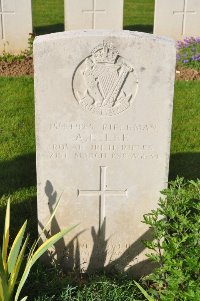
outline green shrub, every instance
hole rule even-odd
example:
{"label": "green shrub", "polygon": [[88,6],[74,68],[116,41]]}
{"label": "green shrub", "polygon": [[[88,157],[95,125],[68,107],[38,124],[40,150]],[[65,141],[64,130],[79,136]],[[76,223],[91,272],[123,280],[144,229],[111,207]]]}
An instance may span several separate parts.
{"label": "green shrub", "polygon": [[146,278],[151,284],[151,288],[149,291],[157,300],[172,301],[179,301],[183,300],[194,301],[200,300],[200,213],[200,180],[196,181],[185,182],[183,178],[179,178],[171,183],[169,188],[163,191],[164,198],[159,200],[159,208],[144,216],[144,222],[153,229],[154,240],[146,242],[147,247],[153,251],[149,256],[152,261],[156,262],[158,266],[151,275]]}

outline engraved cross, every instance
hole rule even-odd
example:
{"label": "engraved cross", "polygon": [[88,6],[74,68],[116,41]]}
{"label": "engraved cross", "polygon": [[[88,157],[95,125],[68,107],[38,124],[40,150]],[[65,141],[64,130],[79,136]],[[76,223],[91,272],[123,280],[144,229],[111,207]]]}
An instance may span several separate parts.
{"label": "engraved cross", "polygon": [[0,39],[4,40],[5,38],[4,20],[4,16],[8,14],[15,14],[15,12],[13,11],[8,11],[4,10],[4,4],[3,0],[0,0]]}
{"label": "engraved cross", "polygon": [[92,28],[95,29],[96,27],[96,14],[99,13],[105,13],[105,10],[100,10],[96,9],[96,0],[91,0],[93,1],[92,5],[92,9],[90,10],[82,10],[83,13],[88,13],[92,14]]}
{"label": "engraved cross", "polygon": [[107,168],[109,168],[105,166],[101,166],[100,169],[100,189],[98,190],[78,190],[78,196],[98,196],[99,198],[99,232],[106,216],[105,210],[105,206],[106,198],[110,196],[122,197],[126,197],[127,199],[128,194],[128,190],[107,190],[106,179],[107,181]]}
{"label": "engraved cross", "polygon": [[186,16],[189,14],[196,14],[196,11],[192,10],[191,11],[187,10],[188,0],[184,0],[184,6],[183,11],[173,11],[173,14],[176,15],[181,15],[179,14],[183,15],[182,24],[182,35],[186,34],[185,33],[186,27]]}

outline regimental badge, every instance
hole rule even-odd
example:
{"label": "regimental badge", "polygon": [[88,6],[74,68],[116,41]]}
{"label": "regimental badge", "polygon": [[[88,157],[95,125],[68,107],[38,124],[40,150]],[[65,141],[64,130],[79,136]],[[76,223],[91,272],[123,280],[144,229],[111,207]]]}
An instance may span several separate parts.
{"label": "regimental badge", "polygon": [[76,99],[83,109],[97,114],[110,116],[119,114],[128,109],[134,100],[138,89],[138,81],[133,66],[127,62],[127,60],[120,56],[118,50],[113,45],[113,44],[106,41],[101,45],[95,47],[90,56],[85,59],[77,68],[75,71],[73,79],[73,91]]}

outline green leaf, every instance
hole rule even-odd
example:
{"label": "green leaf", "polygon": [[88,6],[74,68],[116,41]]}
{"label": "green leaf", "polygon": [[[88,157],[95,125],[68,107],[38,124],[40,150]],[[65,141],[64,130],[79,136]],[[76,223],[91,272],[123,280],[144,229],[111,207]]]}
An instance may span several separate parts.
{"label": "green leaf", "polygon": [[29,274],[31,268],[38,259],[54,244],[66,234],[75,228],[77,225],[67,229],[63,230],[53,236],[44,242],[32,256],[28,261],[25,268],[24,272],[22,276],[18,287],[16,292],[14,301],[18,301],[19,295]]}
{"label": "green leaf", "polygon": [[8,267],[8,273],[11,274],[12,274],[13,270],[14,270],[17,259],[17,258],[19,254],[20,249],[24,235],[25,229],[26,229],[27,221],[25,221],[25,222],[18,233],[14,241],[9,254],[8,259],[8,263],[7,261]]}
{"label": "green leaf", "polygon": [[140,285],[140,284],[135,281],[134,282],[141,292],[146,298],[148,301],[156,301],[143,289]]}
{"label": "green leaf", "polygon": [[2,254],[3,266],[4,264],[4,269],[7,270],[7,255],[8,251],[9,237],[10,220],[10,199],[8,199],[6,211],[5,222],[3,238],[3,243]]}
{"label": "green leaf", "polygon": [[26,301],[28,297],[27,296],[23,298],[19,301]]}
{"label": "green leaf", "polygon": [[3,261],[1,255],[0,257],[0,300],[2,301],[6,301],[10,300],[8,298],[8,292],[7,279],[6,274],[4,270]]}
{"label": "green leaf", "polygon": [[22,247],[19,255],[16,262],[15,267],[12,274],[11,274],[8,285],[9,295],[9,296],[11,299],[14,289],[18,276],[24,256],[28,241],[28,237],[27,237]]}
{"label": "green leaf", "polygon": [[47,229],[48,225],[50,224],[56,213],[59,205],[62,194],[61,195],[55,205],[53,212],[52,212],[50,217],[46,224],[43,228],[36,242],[35,241],[31,248],[31,251],[29,253],[28,259],[32,256],[39,242],[40,241],[43,234]]}
{"label": "green leaf", "polygon": [[60,239],[65,235],[75,228],[77,225],[67,229],[65,229],[56,234],[44,242],[33,255],[31,260],[33,264],[37,261],[37,259],[43,255],[46,251]]}

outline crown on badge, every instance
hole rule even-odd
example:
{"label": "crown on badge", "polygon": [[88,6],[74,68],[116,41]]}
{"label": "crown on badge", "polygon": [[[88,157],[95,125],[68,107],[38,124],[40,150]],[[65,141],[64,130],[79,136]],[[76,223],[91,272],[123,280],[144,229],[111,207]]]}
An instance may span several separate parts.
{"label": "crown on badge", "polygon": [[95,62],[98,63],[108,63],[113,64],[115,63],[117,58],[119,54],[118,50],[112,44],[108,42],[103,42],[103,45],[100,45],[95,48],[92,52],[92,56]]}

